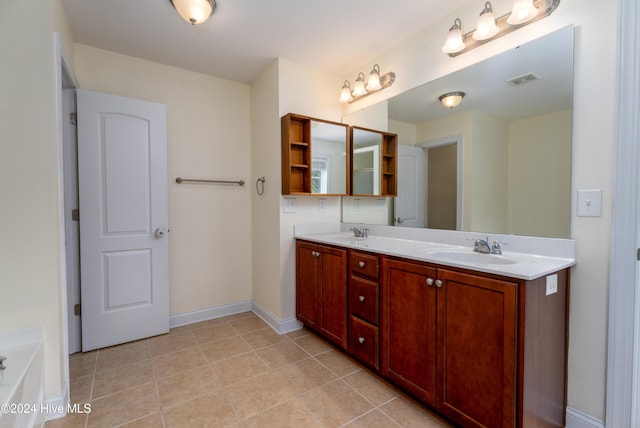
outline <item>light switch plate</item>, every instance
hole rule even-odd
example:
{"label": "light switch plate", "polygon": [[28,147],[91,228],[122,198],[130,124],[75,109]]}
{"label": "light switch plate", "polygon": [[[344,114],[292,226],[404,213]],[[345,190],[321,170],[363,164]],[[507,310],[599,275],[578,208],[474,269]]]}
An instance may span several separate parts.
{"label": "light switch plate", "polygon": [[295,213],[296,211],[297,202],[296,198],[284,198],[283,201],[283,212],[286,213]]}
{"label": "light switch plate", "polygon": [[577,215],[580,217],[600,217],[602,214],[602,189],[592,189],[590,190],[578,190],[578,200]]}
{"label": "light switch plate", "polygon": [[360,210],[360,203],[361,203],[360,199],[354,199],[354,211],[359,212]]}
{"label": "light switch plate", "polygon": [[558,285],[557,281],[558,277],[556,273],[552,275],[548,275],[546,278],[546,296],[557,293],[558,289]]}
{"label": "light switch plate", "polygon": [[377,199],[376,202],[376,210],[379,211],[385,211],[386,209],[386,200],[384,199]]}

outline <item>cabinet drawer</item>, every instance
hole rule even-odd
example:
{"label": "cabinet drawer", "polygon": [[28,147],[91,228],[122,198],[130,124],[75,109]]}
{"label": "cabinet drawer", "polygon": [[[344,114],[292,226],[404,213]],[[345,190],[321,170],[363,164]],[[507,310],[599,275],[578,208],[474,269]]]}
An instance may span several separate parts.
{"label": "cabinet drawer", "polygon": [[359,317],[367,321],[377,325],[379,321],[379,297],[378,284],[373,282],[362,279],[352,276],[349,283],[349,309],[350,313]]}
{"label": "cabinet drawer", "polygon": [[353,274],[369,278],[377,281],[379,277],[379,256],[368,254],[355,251],[351,251],[350,256],[350,272]]}
{"label": "cabinet drawer", "polygon": [[379,367],[379,341],[378,328],[351,315],[349,329],[348,351],[362,362],[377,370]]}

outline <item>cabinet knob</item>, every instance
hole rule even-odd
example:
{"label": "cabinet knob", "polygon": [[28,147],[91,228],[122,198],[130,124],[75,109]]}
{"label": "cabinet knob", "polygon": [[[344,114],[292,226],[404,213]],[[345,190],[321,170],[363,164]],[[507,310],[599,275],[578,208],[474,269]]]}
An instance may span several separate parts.
{"label": "cabinet knob", "polygon": [[432,286],[434,283],[434,279],[432,278],[427,278],[426,281],[427,285]]}
{"label": "cabinet knob", "polygon": [[360,268],[364,268],[366,264],[364,261],[360,261],[358,264],[358,265]]}
{"label": "cabinet knob", "polygon": [[437,280],[435,281],[436,287],[441,288],[442,288],[443,284],[443,281],[441,280]]}
{"label": "cabinet knob", "polygon": [[365,338],[361,336],[358,338],[358,342],[361,344],[364,344],[365,342]]}
{"label": "cabinet knob", "polygon": [[364,302],[365,300],[365,296],[361,295],[360,295],[358,299],[359,299],[360,302]]}

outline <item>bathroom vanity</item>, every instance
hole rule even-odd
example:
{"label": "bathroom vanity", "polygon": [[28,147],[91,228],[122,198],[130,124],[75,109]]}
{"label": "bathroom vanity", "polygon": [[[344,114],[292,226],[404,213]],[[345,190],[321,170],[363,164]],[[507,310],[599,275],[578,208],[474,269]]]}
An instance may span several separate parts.
{"label": "bathroom vanity", "polygon": [[388,380],[452,421],[464,427],[499,427],[564,426],[566,402],[567,333],[569,269],[575,262],[570,250],[572,240],[526,243],[527,238],[511,237],[520,247],[568,246],[570,251],[550,256],[511,251],[500,254],[479,254],[466,239],[479,236],[462,232],[438,232],[437,242],[375,235],[357,238],[351,233],[300,233],[296,229],[296,267],[297,317],[304,324]]}

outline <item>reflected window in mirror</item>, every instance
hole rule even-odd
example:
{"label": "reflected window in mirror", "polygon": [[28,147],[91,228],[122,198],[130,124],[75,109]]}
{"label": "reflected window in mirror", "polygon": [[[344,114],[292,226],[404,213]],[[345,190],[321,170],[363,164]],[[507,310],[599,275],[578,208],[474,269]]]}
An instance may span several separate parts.
{"label": "reflected window in mirror", "polygon": [[282,117],[281,122],[282,150],[282,194],[319,195],[345,195],[349,192],[350,141],[349,126],[345,124],[290,113]]}

